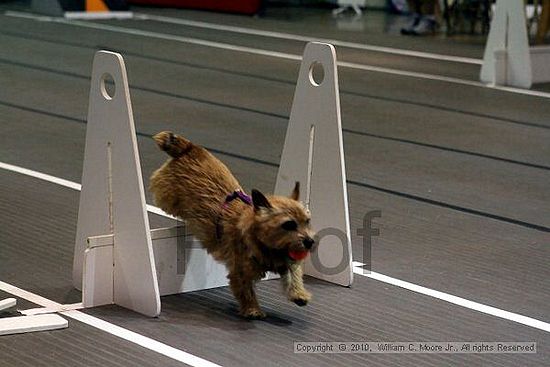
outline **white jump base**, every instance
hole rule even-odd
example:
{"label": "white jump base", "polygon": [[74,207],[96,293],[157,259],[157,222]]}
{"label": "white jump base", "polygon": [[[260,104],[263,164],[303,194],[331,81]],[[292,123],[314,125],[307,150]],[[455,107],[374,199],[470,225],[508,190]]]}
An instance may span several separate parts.
{"label": "white jump base", "polygon": [[33,332],[54,330],[68,327],[68,321],[60,316],[55,314],[44,314],[42,315],[26,316],[8,317],[0,319],[0,335],[8,335]]}
{"label": "white jump base", "polygon": [[524,2],[516,0],[497,0],[495,13],[492,22],[485,50],[480,76],[481,81],[496,85],[506,85],[523,88],[529,88],[535,83],[541,83],[550,81],[550,47],[546,46],[529,47]]}
{"label": "white jump base", "polygon": [[[227,285],[225,266],[216,262],[201,247],[200,242],[187,232],[183,223],[179,226],[155,229],[150,231],[159,291],[160,296],[169,295],[218,287]],[[98,257],[103,259],[101,263],[113,263],[113,253],[115,242],[113,233],[108,235],[88,237],[85,255],[83,290],[83,307],[90,307],[113,303],[113,275],[112,271],[100,272],[95,262]],[[209,276],[184,276],[188,274],[204,274]]]}
{"label": "white jump base", "polygon": [[[8,335],[32,332],[54,330],[68,327],[68,321],[58,315],[52,314],[44,315],[22,316],[17,316],[0,318],[0,335]],[[7,298],[9,299],[0,300],[0,311],[4,311],[16,306],[16,298]]]}
{"label": "white jump base", "polygon": [[[120,54],[99,50],[94,57],[91,81],[90,98],[73,270],[73,284],[82,291],[83,307],[93,307],[108,304],[117,304],[148,316],[158,316],[161,310],[160,296],[200,290],[228,285],[226,266],[215,261],[192,235],[186,232],[184,223],[174,220],[174,227],[150,230],[149,225],[130,97],[124,61]],[[306,204],[312,211],[312,225],[315,229],[330,228],[339,234],[338,242],[328,235],[321,239],[317,249],[306,261],[305,274],[344,286],[351,285],[353,277],[350,232],[335,50],[331,44],[309,43],[305,49],[283,151],[275,192],[288,196],[295,181],[300,181],[305,189]],[[325,76],[322,81],[316,81],[313,76],[313,65],[321,66]],[[111,77],[116,91],[111,92],[107,81]]]}
{"label": "white jump base", "polygon": [[532,76],[532,83],[544,83],[550,81],[550,46],[536,46],[529,49],[530,53]]}

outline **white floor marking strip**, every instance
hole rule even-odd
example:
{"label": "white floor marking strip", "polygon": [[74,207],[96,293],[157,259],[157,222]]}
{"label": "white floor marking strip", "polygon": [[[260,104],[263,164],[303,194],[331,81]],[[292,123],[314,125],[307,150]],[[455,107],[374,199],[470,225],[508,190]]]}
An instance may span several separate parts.
{"label": "white floor marking strip", "polygon": [[[196,367],[221,367],[209,361],[142,335],[110,323],[106,321],[79,311],[73,310],[58,312],[62,315],[71,318],[108,333],[175,360]],[[15,296],[45,307],[61,309],[64,305],[55,302],[7,283],[0,281],[0,290],[11,294]]]}
{"label": "white floor marking strip", "polygon": [[[160,39],[221,49],[258,55],[286,59],[290,60],[301,61],[301,55],[292,54],[218,42],[175,35],[141,30],[132,28],[113,26],[101,23],[95,23],[80,21],[67,20],[63,18],[57,18],[42,16],[38,16],[26,13],[7,11],[4,15],[47,22],[51,22],[113,32],[145,37]],[[477,81],[467,80],[452,77],[409,71],[380,67],[341,61],[337,64],[342,67],[373,72],[377,72],[389,74],[444,82],[476,87],[488,88],[501,91],[545,98],[550,98],[550,93],[517,88],[488,85]]]}
{"label": "white floor marking strip", "polygon": [[81,185],[77,183],[46,174],[32,170],[17,166],[8,164],[0,161],[0,168],[6,170],[22,174],[28,176],[36,178],[69,188],[80,191],[81,189]]}
{"label": "white floor marking strip", "polygon": [[28,301],[44,307],[51,308],[61,307],[62,305],[58,303],[43,297],[27,291],[7,283],[0,281],[0,290],[13,295],[17,297],[22,298]]}
{"label": "white floor marking strip", "polygon": [[[462,298],[428,288],[387,276],[379,273],[371,272],[367,272],[360,267],[366,264],[354,261],[353,264],[354,273],[360,275],[432,297],[467,308],[539,329],[550,332],[550,324],[539,320],[478,303]],[[66,187],[74,188],[79,187],[75,190],[80,190],[79,184],[42,173],[28,169],[0,162],[0,169],[4,169],[40,179],[48,182],[60,184]],[[12,286],[6,283],[0,281],[0,290],[7,292],[45,307],[53,308],[57,308],[65,306],[42,297]],[[158,208],[148,205],[147,208],[155,208],[159,210],[162,215],[173,218]],[[67,314],[67,312],[79,312],[77,311],[68,311],[61,314]]]}
{"label": "white floor marking strip", "polygon": [[66,316],[114,335],[150,350],[154,351],[175,360],[197,367],[219,367],[221,366],[202,358],[170,346],[150,338],[100,319],[79,311],[67,311],[60,314]]}
{"label": "white floor marking strip", "polygon": [[456,296],[397,279],[378,273],[361,268],[364,264],[354,262],[353,266],[354,273],[363,276],[412,291],[454,304],[463,307],[483,313],[518,323],[548,332],[550,332],[550,324],[539,320],[486,305],[472,301]]}
{"label": "white floor marking strip", "polygon": [[[80,184],[53,176],[21,167],[12,165],[0,161],[0,169],[2,169],[14,172],[33,177],[52,183],[59,185],[79,191],[81,190],[81,184]],[[148,204],[147,206],[147,210],[152,213],[166,217],[171,219],[178,220],[178,219],[166,213],[159,208]]]}
{"label": "white floor marking strip", "polygon": [[333,39],[319,38],[273,31],[268,31],[250,28],[226,25],[177,18],[139,13],[134,13],[134,19],[148,20],[173,24],[238,33],[289,40],[308,42],[315,41],[333,44],[335,46],[385,53],[444,61],[481,65],[484,61],[481,59],[446,55],[434,53],[424,52],[388,47],[364,44]]}
{"label": "white floor marking strip", "polygon": [[58,23],[108,31],[133,35],[167,40],[204,46],[229,50],[249,53],[266,56],[282,58],[301,61],[301,55],[296,55],[247,47],[187,37],[136,29],[109,25],[105,24],[71,20],[67,20],[63,18],[59,18],[43,16],[38,16],[26,13],[7,11],[4,15],[15,17],[30,19],[40,21]]}

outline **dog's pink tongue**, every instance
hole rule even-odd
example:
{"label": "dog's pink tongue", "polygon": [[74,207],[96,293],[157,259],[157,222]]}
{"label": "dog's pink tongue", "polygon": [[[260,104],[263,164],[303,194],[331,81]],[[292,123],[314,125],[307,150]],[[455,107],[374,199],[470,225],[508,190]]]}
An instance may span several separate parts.
{"label": "dog's pink tongue", "polygon": [[308,251],[289,251],[289,256],[294,260],[298,261],[302,260],[306,258],[308,254]]}

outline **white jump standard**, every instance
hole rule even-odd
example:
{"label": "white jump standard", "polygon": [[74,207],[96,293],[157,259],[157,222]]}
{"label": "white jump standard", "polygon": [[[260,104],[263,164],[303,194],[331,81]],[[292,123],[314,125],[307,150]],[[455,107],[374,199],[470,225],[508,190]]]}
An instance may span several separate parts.
{"label": "white jump standard", "polygon": [[[92,73],[83,172],[74,260],[73,278],[74,286],[83,291],[82,302],[85,308],[114,303],[148,316],[158,316],[161,310],[160,296],[228,285],[224,266],[214,261],[191,235],[185,232],[185,226],[180,222],[174,222],[175,227],[150,231],[127,77],[122,56],[114,52],[100,51],[95,54]],[[336,62],[334,46],[321,43],[309,43],[305,49],[277,180],[276,192],[290,193],[289,183],[302,182],[306,195],[306,204],[311,208],[313,225],[316,230],[331,229],[320,240],[317,250],[305,266],[305,274],[348,287],[352,283],[351,247]],[[316,82],[312,74],[314,63],[324,69],[324,80]],[[115,91],[110,93],[107,81],[110,76],[114,82]]]}
{"label": "white jump standard", "polygon": [[480,78],[482,82],[498,85],[506,85],[529,89],[533,83],[550,82],[550,46],[529,47],[524,1],[515,0],[497,0],[495,13],[491,25],[484,54],[483,63],[480,74]]}
{"label": "white jump standard", "polygon": [[[291,191],[295,181],[305,183],[304,201],[312,214],[312,227],[318,231],[317,249],[306,261],[305,274],[345,286],[350,286],[353,280],[352,257],[348,203],[342,133],[338,78],[335,49],[331,44],[309,43],[305,49],[299,75],[276,183],[275,194],[283,195]],[[322,78],[315,75],[316,69],[324,74]],[[334,243],[335,237],[340,243]]]}

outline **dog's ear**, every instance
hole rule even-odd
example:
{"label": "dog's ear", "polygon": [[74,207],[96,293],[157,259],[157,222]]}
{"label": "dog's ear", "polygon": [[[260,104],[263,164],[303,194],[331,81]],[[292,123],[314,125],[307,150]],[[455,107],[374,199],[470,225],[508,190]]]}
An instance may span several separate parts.
{"label": "dog's ear", "polygon": [[272,208],[272,206],[269,202],[267,198],[259,191],[253,188],[252,193],[252,199],[255,211],[256,210],[258,210],[262,208]]}
{"label": "dog's ear", "polygon": [[297,181],[296,180],[295,186],[290,196],[291,199],[298,201],[300,196],[300,183]]}

